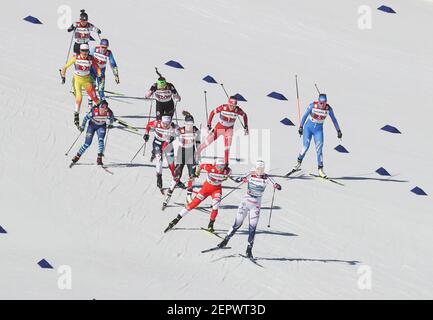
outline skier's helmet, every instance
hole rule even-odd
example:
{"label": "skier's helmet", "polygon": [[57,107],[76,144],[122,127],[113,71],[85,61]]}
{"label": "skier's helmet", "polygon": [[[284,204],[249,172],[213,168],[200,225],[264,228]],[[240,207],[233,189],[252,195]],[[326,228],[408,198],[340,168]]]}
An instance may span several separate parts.
{"label": "skier's helmet", "polygon": [[168,128],[171,124],[172,123],[172,119],[171,116],[165,115],[166,116],[162,116],[161,121],[161,123],[164,128]]}
{"label": "skier's helmet", "polygon": [[159,77],[157,81],[157,89],[164,89],[166,87],[167,83],[165,78],[163,77]]}
{"label": "skier's helmet", "polygon": [[100,44],[102,47],[108,47],[109,45],[109,40],[107,39],[101,39]]}
{"label": "skier's helmet", "polygon": [[326,103],[327,101],[327,95],[323,93],[322,92],[319,96],[318,101],[322,103]]}
{"label": "skier's helmet", "polygon": [[83,22],[87,22],[88,20],[88,15],[83,8],[80,12],[81,12],[80,15],[80,21]]}
{"label": "skier's helmet", "polygon": [[256,164],[255,169],[256,174],[260,176],[264,175],[265,169],[265,162],[262,160],[257,160]]}
{"label": "skier's helmet", "polygon": [[228,101],[228,104],[231,106],[235,106],[233,107],[237,106],[237,102],[238,102],[236,97],[235,96],[231,96]]}
{"label": "skier's helmet", "polygon": [[223,171],[226,167],[226,164],[224,160],[225,159],[217,159],[215,163],[216,168],[221,171],[222,169]]}
{"label": "skier's helmet", "polygon": [[80,52],[87,53],[89,52],[89,45],[87,44],[81,44],[80,47]]}

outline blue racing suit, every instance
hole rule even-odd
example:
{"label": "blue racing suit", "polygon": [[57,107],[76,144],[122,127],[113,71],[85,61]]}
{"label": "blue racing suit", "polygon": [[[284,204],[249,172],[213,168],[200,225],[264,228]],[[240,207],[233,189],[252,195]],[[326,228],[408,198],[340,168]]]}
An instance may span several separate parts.
{"label": "blue racing suit", "polygon": [[91,54],[95,59],[101,70],[102,74],[98,81],[96,71],[92,66],[91,71],[91,75],[95,82],[95,87],[97,87],[100,100],[105,100],[105,74],[107,63],[108,62],[113,70],[113,74],[118,78],[118,68],[112,52],[107,49],[105,51],[101,49],[101,46],[98,46],[91,50]]}

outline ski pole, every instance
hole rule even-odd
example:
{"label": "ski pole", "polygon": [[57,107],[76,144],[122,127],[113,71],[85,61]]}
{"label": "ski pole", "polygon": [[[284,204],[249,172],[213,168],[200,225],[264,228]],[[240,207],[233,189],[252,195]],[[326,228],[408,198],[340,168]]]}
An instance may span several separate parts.
{"label": "ski pole", "polygon": [[320,96],[321,93],[316,83],[314,84],[316,89]]}
{"label": "ski pole", "polygon": [[130,161],[131,164],[133,161],[140,152],[142,148],[146,145],[146,142],[142,145],[141,146],[133,157]]}
{"label": "ski pole", "polygon": [[69,47],[67,54],[66,60],[65,63],[66,65],[69,59],[69,56],[73,41],[74,37],[74,32],[72,32],[71,39]]}
{"label": "ski pole", "polygon": [[300,112],[300,100],[299,96],[298,81],[298,77],[299,76],[295,75],[296,87],[297,100],[298,112],[298,120],[299,126],[301,125]]}
{"label": "ski pole", "polygon": [[[149,113],[148,121],[146,126],[147,128],[147,126],[150,122],[151,115],[153,104],[153,99],[151,102]],[[145,156],[146,144],[146,143],[145,141],[143,152],[143,156]],[[155,69],[157,70],[156,66]]]}
{"label": "ski pole", "polygon": [[207,99],[207,92],[206,90],[204,91],[205,105],[206,116],[206,120],[207,122],[209,117],[208,114]]}
{"label": "ski pole", "polygon": [[82,130],[74,141],[70,148],[69,148],[65,154],[65,156],[69,156],[68,155],[70,151],[73,147],[80,137],[84,130],[83,131]]}
{"label": "ski pole", "polygon": [[108,140],[108,137],[110,129],[108,127],[106,133],[105,137],[104,148],[102,153],[105,155],[105,152]]}
{"label": "ski pole", "polygon": [[[229,97],[229,96],[223,84],[224,83],[220,83],[221,86],[224,91],[225,94],[228,99]],[[242,121],[239,117],[239,115],[237,115],[237,119],[239,120],[241,125],[242,125],[243,129],[245,129],[245,127]]]}
{"label": "ski pole", "polygon": [[268,228],[270,228],[271,219],[273,210],[274,199],[275,195],[275,190],[276,190],[274,187],[273,194],[271,204],[270,214],[268,224]]}
{"label": "ski pole", "polygon": [[223,197],[221,198],[219,202],[220,202],[227,197],[232,193],[237,190],[238,190],[238,189],[241,185],[245,183],[243,180],[241,183],[240,183],[232,190]]}
{"label": "ski pole", "polygon": [[177,102],[176,100],[174,107],[174,113],[176,120],[176,124],[178,125],[177,109]]}

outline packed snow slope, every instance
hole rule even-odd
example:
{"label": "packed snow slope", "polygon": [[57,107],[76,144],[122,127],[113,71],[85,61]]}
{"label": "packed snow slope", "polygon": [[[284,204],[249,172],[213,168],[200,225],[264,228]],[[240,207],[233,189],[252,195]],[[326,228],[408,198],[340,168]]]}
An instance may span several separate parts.
{"label": "packed snow slope", "polygon": [[[398,12],[392,15],[376,10],[383,2],[370,0],[298,1],[197,0],[179,1],[26,1],[8,1],[1,12],[0,137],[0,225],[8,232],[0,235],[0,298],[113,299],[335,299],[432,298],[433,261],[432,146],[431,138],[433,71],[433,43],[431,39],[433,4],[428,1],[389,0],[386,4]],[[65,4],[71,6],[74,22],[83,7],[88,11],[90,21],[102,29],[102,36],[108,37],[119,66],[121,84],[116,86],[111,71],[107,71],[107,90],[141,97],[156,79],[155,66],[176,86],[183,98],[178,110],[189,110],[204,127],[205,119],[203,90],[207,90],[209,109],[227,101],[219,84],[211,85],[201,80],[207,73],[221,81],[230,93],[240,93],[249,101],[240,104],[249,115],[252,135],[270,132],[268,168],[276,176],[284,176],[295,162],[301,145],[296,126],[288,127],[278,122],[286,117],[299,124],[294,79],[298,74],[302,111],[317,96],[314,83],[327,93],[343,131],[343,144],[351,153],[338,153],[333,148],[340,143],[330,120],[326,123],[324,155],[326,172],[345,186],[309,177],[308,173],[316,173],[315,151],[312,145],[303,165],[303,171],[292,179],[275,177],[284,189],[276,193],[271,228],[267,227],[272,191],[266,193],[254,249],[260,267],[237,255],[246,249],[246,228],[231,240],[231,249],[202,254],[201,250],[215,246],[219,239],[198,229],[208,223],[208,214],[194,210],[178,224],[179,229],[163,235],[163,230],[180,209],[178,205],[160,211],[163,198],[157,189],[153,164],[149,162],[150,147],[130,166],[128,162],[143,142],[142,137],[117,128],[110,131],[105,160],[114,176],[95,166],[97,142],[93,143],[81,160],[84,165],[68,168],[71,157],[83,141],[82,136],[67,158],[65,153],[79,132],[73,125],[74,98],[69,92],[72,71],[68,71],[66,84],[61,86],[58,69],[64,64],[71,34],[58,27],[58,7]],[[146,125],[150,102],[131,99],[110,99],[110,105],[118,117],[141,128]],[[216,223],[217,230],[227,230],[233,222],[238,204],[245,190],[244,186],[225,199]],[[372,6],[372,28],[364,31],[358,28],[360,5]],[[60,290],[58,268],[63,265],[71,266],[72,290]],[[242,153],[245,163],[232,162],[233,171],[240,174],[250,169],[256,157]],[[289,101],[278,101],[265,96],[273,90],[284,94]],[[366,270],[371,270],[371,289],[363,290],[359,283],[365,283]],[[387,124],[397,127],[403,134],[391,134],[379,129]],[[171,203],[184,202],[186,192],[176,190]],[[37,16],[44,24],[34,25],[22,20],[27,15]],[[174,69],[163,64],[171,59],[180,62],[186,69]],[[41,269],[36,263],[45,257],[55,270]],[[374,170],[382,166],[392,173],[391,177],[380,177]],[[429,195],[418,196],[409,191],[417,185]],[[164,185],[170,181],[167,169],[164,173]]]}

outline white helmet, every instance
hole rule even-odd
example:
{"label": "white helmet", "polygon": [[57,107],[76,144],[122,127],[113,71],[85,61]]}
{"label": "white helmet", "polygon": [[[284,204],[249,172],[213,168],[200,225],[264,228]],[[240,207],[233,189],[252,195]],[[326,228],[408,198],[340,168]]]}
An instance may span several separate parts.
{"label": "white helmet", "polygon": [[256,164],[255,169],[256,174],[260,176],[263,175],[264,175],[265,171],[265,162],[262,160],[257,160]]}
{"label": "white helmet", "polygon": [[81,44],[80,47],[80,51],[89,51],[89,45],[87,44]]}
{"label": "white helmet", "polygon": [[172,120],[171,116],[165,115],[166,116],[162,116],[161,121],[161,123],[167,127],[171,124]]}

